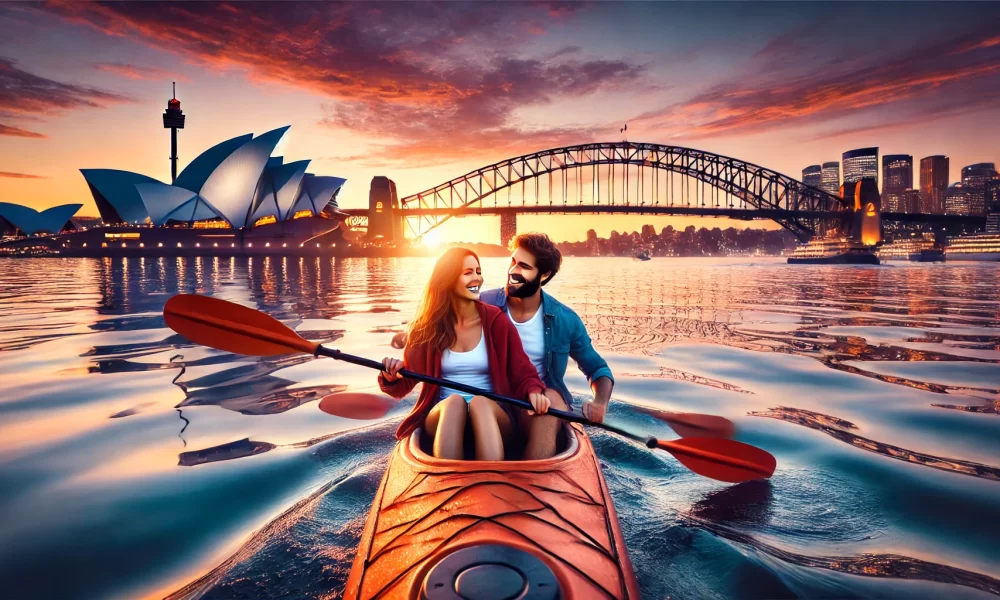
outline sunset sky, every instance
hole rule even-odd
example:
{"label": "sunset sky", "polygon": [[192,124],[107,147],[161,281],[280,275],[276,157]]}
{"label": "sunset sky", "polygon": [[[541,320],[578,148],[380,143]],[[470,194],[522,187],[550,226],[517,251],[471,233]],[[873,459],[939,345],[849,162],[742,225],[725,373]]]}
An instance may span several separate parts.
{"label": "sunset sky", "polygon": [[[880,154],[950,155],[952,182],[967,163],[1000,161],[1000,3],[698,3],[283,3],[84,3],[0,4],[0,200],[41,208],[82,201],[81,216],[98,214],[79,168],[111,168],[135,171],[169,182],[169,133],[160,120],[174,79],[188,124],[179,136],[180,168],[209,146],[236,135],[292,125],[278,152],[286,161],[313,158],[310,172],[348,178],[339,200],[342,207],[366,207],[371,177],[384,174],[395,180],[401,196],[415,193],[484,165],[542,149],[587,142],[621,140],[619,129],[628,122],[629,140],[691,147],[735,157],[799,178],[804,166],[834,159],[853,147],[880,146]],[[635,217],[548,217],[520,218],[520,229],[545,229],[559,239],[577,240],[592,226],[603,236],[647,223],[728,227],[726,220]],[[498,241],[497,218],[453,220],[443,239]]]}

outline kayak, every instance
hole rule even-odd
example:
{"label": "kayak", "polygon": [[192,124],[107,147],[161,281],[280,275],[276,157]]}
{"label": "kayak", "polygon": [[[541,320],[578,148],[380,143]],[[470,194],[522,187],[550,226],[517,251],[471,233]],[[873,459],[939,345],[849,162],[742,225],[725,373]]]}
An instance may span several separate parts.
{"label": "kayak", "polygon": [[512,598],[528,600],[612,598],[637,600],[641,597],[616,514],[593,447],[582,426],[566,424],[560,453],[550,459],[526,461],[464,461],[433,458],[420,447],[421,430],[396,445],[369,513],[343,596],[344,600],[391,599],[462,599],[477,600]]}

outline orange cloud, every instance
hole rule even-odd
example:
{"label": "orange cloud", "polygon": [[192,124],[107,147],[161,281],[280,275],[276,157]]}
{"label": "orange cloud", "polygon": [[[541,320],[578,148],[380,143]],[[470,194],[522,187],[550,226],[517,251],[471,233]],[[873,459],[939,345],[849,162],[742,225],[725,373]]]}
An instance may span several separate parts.
{"label": "orange cloud", "polygon": [[252,81],[283,84],[321,94],[332,100],[322,125],[346,129],[367,139],[375,138],[395,156],[418,161],[443,158],[460,158],[473,151],[496,156],[497,148],[482,141],[510,146],[498,136],[507,134],[519,139],[563,139],[562,130],[537,131],[514,121],[515,110],[551,103],[554,98],[583,95],[639,82],[645,69],[622,60],[581,60],[568,51],[543,59],[511,58],[509,50],[528,37],[544,34],[546,24],[574,13],[580,6],[554,2],[510,5],[406,3],[387,4],[259,3],[224,4],[56,3],[48,8],[72,22],[84,23],[109,35],[133,37],[159,49],[181,55],[191,62],[217,69],[244,68]]}
{"label": "orange cloud", "polygon": [[30,174],[11,172],[6,172],[0,171],[0,177],[6,178],[25,179],[47,179],[48,177]]}

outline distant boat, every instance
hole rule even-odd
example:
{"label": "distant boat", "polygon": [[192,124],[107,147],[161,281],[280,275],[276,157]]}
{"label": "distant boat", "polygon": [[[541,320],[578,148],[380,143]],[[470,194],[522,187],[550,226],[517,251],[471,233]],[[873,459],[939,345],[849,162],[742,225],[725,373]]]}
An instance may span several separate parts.
{"label": "distant boat", "polygon": [[1000,233],[987,233],[977,235],[959,236],[949,239],[948,244],[945,249],[946,261],[1000,261]]}
{"label": "distant boat", "polygon": [[800,245],[786,261],[790,264],[863,264],[878,265],[880,262],[872,247],[844,239],[821,239],[819,240],[812,240],[806,244]]}
{"label": "distant boat", "polygon": [[633,258],[637,260],[644,261],[651,260],[651,256],[649,250],[644,250],[635,254]]}

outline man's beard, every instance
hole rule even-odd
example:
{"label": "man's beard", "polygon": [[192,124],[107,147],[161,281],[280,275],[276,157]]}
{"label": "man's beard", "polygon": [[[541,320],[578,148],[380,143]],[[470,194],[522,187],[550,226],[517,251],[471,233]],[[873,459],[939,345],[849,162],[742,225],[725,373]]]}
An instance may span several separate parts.
{"label": "man's beard", "polygon": [[[517,274],[508,274],[508,281],[505,286],[505,291],[508,297],[521,298],[532,297],[540,287],[540,276],[528,282],[524,277]],[[517,288],[512,287],[511,279],[520,284]]]}

